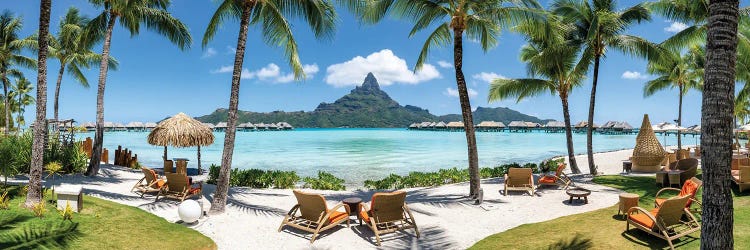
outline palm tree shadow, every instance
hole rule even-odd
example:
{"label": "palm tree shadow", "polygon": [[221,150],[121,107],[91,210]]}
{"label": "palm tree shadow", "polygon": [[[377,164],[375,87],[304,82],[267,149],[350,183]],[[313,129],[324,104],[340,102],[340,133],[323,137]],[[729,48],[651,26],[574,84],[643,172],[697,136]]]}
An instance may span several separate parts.
{"label": "palm tree shadow", "polygon": [[[635,228],[631,228],[631,230],[622,232],[621,234],[624,238],[633,243],[639,245],[653,249],[659,249],[670,248],[667,241],[653,236],[647,233]],[[688,235],[672,241],[675,248],[679,248],[679,247],[701,239]]]}
{"label": "palm tree shadow", "polygon": [[591,249],[593,246],[592,241],[590,237],[584,237],[580,234],[575,234],[573,237],[567,240],[566,239],[562,239],[552,245],[548,246],[547,250],[578,250]]}
{"label": "palm tree shadow", "polygon": [[276,217],[283,216],[288,212],[281,209],[273,207],[261,205],[250,204],[243,201],[238,200],[229,198],[227,201],[228,206],[237,208],[245,213],[253,213],[257,216]]}
{"label": "palm tree shadow", "polygon": [[0,231],[5,230],[9,230],[16,227],[16,225],[20,224],[33,218],[33,217],[28,215],[14,214],[6,214],[0,213],[0,226]]}
{"label": "palm tree shadow", "polygon": [[67,248],[69,244],[77,240],[83,234],[78,229],[78,223],[70,222],[62,222],[50,227],[42,227],[29,224],[22,225],[21,229],[4,232],[0,235],[0,249],[6,249],[10,248],[17,249],[62,249]]}
{"label": "palm tree shadow", "polygon": [[[288,226],[284,226],[281,231],[281,232],[286,233],[293,236],[308,240],[309,241],[313,235],[314,234],[309,232],[299,229]],[[344,228],[347,224],[343,223],[340,225],[324,231],[319,232],[318,237],[317,235],[316,240],[318,240],[326,237]]]}
{"label": "palm tree shadow", "polygon": [[[417,238],[413,229],[409,229],[387,234],[380,235],[383,247],[389,249],[454,249],[458,247],[456,242],[452,241],[445,231],[445,230],[437,226],[430,226],[425,228],[420,228],[420,238]],[[377,246],[374,232],[366,225],[352,224],[351,229],[354,233],[374,246]]]}

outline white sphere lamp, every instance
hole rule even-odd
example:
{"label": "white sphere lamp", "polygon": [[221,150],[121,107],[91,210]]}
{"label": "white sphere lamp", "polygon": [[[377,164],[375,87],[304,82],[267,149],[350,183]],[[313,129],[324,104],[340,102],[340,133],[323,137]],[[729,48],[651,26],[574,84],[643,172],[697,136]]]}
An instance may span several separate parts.
{"label": "white sphere lamp", "polygon": [[180,218],[183,222],[188,224],[196,222],[200,217],[202,213],[202,209],[200,205],[194,200],[184,200],[178,207],[178,213]]}

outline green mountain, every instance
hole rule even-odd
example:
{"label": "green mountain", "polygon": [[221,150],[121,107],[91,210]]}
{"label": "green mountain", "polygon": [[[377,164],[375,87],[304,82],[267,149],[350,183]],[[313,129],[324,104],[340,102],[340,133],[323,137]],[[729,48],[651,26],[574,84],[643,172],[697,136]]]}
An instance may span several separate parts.
{"label": "green mountain", "polygon": [[[270,123],[287,122],[296,127],[320,127],[324,128],[335,127],[405,127],[413,123],[427,121],[458,121],[462,119],[460,115],[435,116],[425,109],[410,105],[402,106],[381,89],[374,75],[369,73],[361,86],[358,86],[348,94],[331,103],[321,103],[314,111],[308,112],[301,111],[293,112],[276,111],[267,113],[262,113],[246,111],[239,111],[238,118],[240,123],[250,122],[255,123]],[[536,122],[542,122],[537,118],[506,108],[487,108],[479,107],[475,113],[475,121],[490,120],[507,123],[513,120],[520,120]],[[227,109],[218,109],[212,113],[204,116],[196,117],[199,121],[217,124],[215,123],[227,121],[228,113]]]}

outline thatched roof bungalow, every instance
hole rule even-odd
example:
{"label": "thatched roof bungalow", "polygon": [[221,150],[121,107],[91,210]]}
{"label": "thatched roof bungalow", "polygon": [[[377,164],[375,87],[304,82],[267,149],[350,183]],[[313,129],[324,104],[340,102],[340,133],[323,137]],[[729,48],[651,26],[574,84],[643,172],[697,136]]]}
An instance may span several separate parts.
{"label": "thatched roof bungalow", "polygon": [[505,126],[502,122],[488,121],[483,121],[478,124],[474,127],[479,131],[497,131],[502,130]]}

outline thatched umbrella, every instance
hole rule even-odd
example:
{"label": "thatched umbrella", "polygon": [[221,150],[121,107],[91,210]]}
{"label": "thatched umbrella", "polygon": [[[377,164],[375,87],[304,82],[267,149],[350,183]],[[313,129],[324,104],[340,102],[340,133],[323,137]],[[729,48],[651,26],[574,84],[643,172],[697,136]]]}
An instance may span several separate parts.
{"label": "thatched umbrella", "polygon": [[214,136],[212,130],[202,123],[183,113],[180,113],[172,117],[161,122],[152,130],[148,136],[148,143],[153,145],[164,146],[164,160],[167,160],[167,146],[180,147],[187,147],[198,146],[197,156],[198,160],[198,169],[201,170],[200,151],[200,147],[213,144],[214,140]]}

